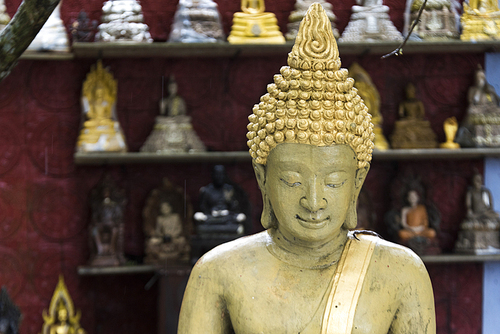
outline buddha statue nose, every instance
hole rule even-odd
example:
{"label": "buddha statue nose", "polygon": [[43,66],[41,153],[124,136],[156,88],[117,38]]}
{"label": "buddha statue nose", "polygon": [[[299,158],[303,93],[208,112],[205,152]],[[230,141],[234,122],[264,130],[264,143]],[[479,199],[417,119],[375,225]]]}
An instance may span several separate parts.
{"label": "buddha statue nose", "polygon": [[321,186],[316,180],[312,180],[312,181],[307,183],[305,195],[300,199],[300,203],[302,207],[303,207],[312,213],[315,213],[326,208],[327,202],[328,201],[324,198],[324,194]]}

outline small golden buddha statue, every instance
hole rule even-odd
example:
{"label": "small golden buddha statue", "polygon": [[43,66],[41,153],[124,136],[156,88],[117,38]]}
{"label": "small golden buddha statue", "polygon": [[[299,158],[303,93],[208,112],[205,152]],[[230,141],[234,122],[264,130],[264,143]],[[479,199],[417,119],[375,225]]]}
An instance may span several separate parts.
{"label": "small golden buddha statue", "polygon": [[117,84],[112,75],[108,70],[103,68],[101,60],[99,60],[96,67],[92,67],[91,72],[88,74],[82,90],[83,123],[77,143],[77,152],[125,152],[127,149],[123,133],[117,119],[115,110],[116,104],[117,88]]}
{"label": "small golden buddha statue", "polygon": [[377,89],[370,76],[358,63],[354,62],[349,69],[349,72],[355,81],[355,85],[354,87],[358,89],[358,93],[365,103],[372,117],[372,122],[374,125],[375,140],[374,138],[375,149],[380,150],[385,150],[389,148],[388,142],[383,133],[382,127],[383,121],[383,117],[380,111],[380,96]]}
{"label": "small golden buddha statue", "polygon": [[462,31],[460,38],[465,41],[495,40],[500,39],[500,12],[497,0],[471,0],[471,1],[463,3],[463,12],[461,17]]}
{"label": "small golden buddha statue", "polygon": [[288,66],[282,67],[250,115],[247,135],[253,166],[263,199],[263,210],[261,221],[266,231],[218,246],[204,255],[194,266],[184,294],[179,323],[178,334],[217,333],[303,333],[405,333],[436,334],[432,286],[428,275],[419,257],[404,247],[382,240],[365,232],[349,233],[357,224],[356,202],[370,165],[374,137],[370,114],[346,69],[342,69],[337,46],[328,17],[320,5],[315,3],[310,8],[302,22],[292,50],[288,57]]}
{"label": "small golden buddha statue", "polygon": [[84,334],[85,332],[83,328],[81,328],[79,323],[81,316],[79,310],[75,315],[73,303],[63,279],[62,275],[61,275],[53,296],[50,303],[48,313],[44,310],[43,315],[44,323],[40,334]]}
{"label": "small golden buddha statue", "polygon": [[236,12],[233,17],[233,25],[227,41],[232,44],[281,44],[285,43],[285,39],[279,29],[275,15],[272,13],[265,12],[265,7],[264,0],[241,0],[241,8],[242,12]]}
{"label": "small golden buddha statue", "polygon": [[454,142],[454,139],[458,129],[458,123],[456,117],[450,117],[445,120],[443,124],[443,127],[446,139],[446,142],[440,144],[440,148],[451,149],[457,149],[461,147],[458,143]]}
{"label": "small golden buddha statue", "polygon": [[423,103],[416,98],[416,90],[414,85],[409,83],[406,88],[406,98],[399,106],[399,112],[400,120],[396,121],[394,131],[391,137],[391,146],[396,149],[429,148],[433,148],[437,147],[436,135],[431,128],[429,121],[425,120],[425,109]]}

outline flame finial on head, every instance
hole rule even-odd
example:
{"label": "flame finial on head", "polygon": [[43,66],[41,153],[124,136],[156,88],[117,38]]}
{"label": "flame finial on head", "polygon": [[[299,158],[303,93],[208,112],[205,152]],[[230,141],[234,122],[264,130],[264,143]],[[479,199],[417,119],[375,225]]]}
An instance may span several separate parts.
{"label": "flame finial on head", "polygon": [[371,160],[374,143],[373,125],[368,109],[354,87],[354,80],[348,77],[348,69],[342,69],[336,42],[332,32],[330,22],[321,5],[314,3],[309,9],[301,24],[294,46],[288,57],[288,66],[283,66],[278,74],[274,76],[274,83],[268,85],[266,94],[261,97],[260,103],[255,105],[249,119],[247,138],[251,156],[258,164],[265,164],[270,151],[281,143],[300,143],[318,146],[327,146],[337,144],[347,144],[355,151],[359,168],[367,167]]}

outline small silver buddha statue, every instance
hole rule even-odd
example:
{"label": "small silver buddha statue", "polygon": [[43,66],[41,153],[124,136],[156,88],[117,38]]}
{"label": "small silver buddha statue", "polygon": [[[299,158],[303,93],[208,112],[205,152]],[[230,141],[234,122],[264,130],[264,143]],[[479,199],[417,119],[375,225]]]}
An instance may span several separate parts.
{"label": "small silver buddha statue", "polygon": [[62,2],[62,0],[56,7],[44,25],[28,48],[28,50],[35,51],[54,51],[69,52],[69,41],[65,27],[60,15],[60,9]]}
{"label": "small silver buddha statue", "polygon": [[213,42],[224,41],[225,37],[222,27],[218,6],[213,0],[180,0],[175,14],[171,32],[169,37],[168,42],[195,43],[209,43]]}
{"label": "small silver buddha statue", "polygon": [[467,191],[465,203],[467,211],[466,216],[461,225],[457,242],[455,246],[455,251],[460,253],[479,254],[500,254],[500,216],[493,208],[493,199],[490,191],[484,186],[481,174],[476,172],[472,179],[472,184]]}
{"label": "small silver buddha statue", "polygon": [[389,7],[383,4],[383,0],[356,0],[357,5],[352,6],[352,14],[348,24],[339,40],[341,42],[360,42],[365,41],[369,42],[378,41],[399,41],[403,40],[402,34],[396,29],[389,16]]}
{"label": "small silver buddha statue", "polygon": [[190,152],[201,152],[205,151],[205,146],[193,129],[191,122],[191,117],[186,115],[186,105],[184,99],[177,94],[178,87],[174,77],[170,76],[168,84],[168,96],[160,100],[160,115],[156,117],[155,124],[153,130],[141,148],[140,152],[154,152],[162,154]]}
{"label": "small silver buddha statue", "polygon": [[[459,37],[458,26],[458,14],[453,2],[450,0],[428,0],[416,26],[412,34],[423,40],[444,40],[457,38]],[[408,0],[407,7],[407,11],[410,13],[405,14],[405,31],[408,31],[413,21],[417,19],[419,11],[424,1],[425,0]]]}
{"label": "small silver buddha statue", "polygon": [[98,27],[98,32],[96,35],[96,41],[105,42],[114,42],[118,41],[123,42],[154,42],[150,35],[148,25],[143,22],[144,20],[142,12],[142,7],[138,1],[134,0],[110,0],[103,3],[102,12],[101,23]]}

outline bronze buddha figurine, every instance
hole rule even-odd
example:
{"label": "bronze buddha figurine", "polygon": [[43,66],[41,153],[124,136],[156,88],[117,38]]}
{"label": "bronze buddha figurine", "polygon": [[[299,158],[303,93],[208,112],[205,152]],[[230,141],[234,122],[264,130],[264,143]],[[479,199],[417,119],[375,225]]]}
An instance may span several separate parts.
{"label": "bronze buddha figurine", "polygon": [[180,316],[179,333],[372,333],[435,333],[434,304],[430,279],[420,259],[408,249],[362,233],[350,234],[348,230],[356,226],[356,201],[368,171],[372,155],[374,134],[370,116],[346,69],[342,69],[337,47],[327,15],[319,4],[313,4],[302,22],[293,48],[288,57],[288,66],[283,66],[249,117],[247,137],[254,168],[264,203],[261,221],[266,231],[221,245],[204,255],[193,268],[185,293]]}

